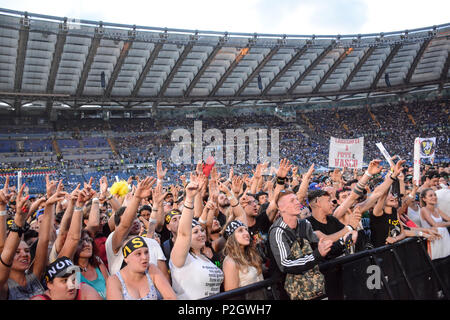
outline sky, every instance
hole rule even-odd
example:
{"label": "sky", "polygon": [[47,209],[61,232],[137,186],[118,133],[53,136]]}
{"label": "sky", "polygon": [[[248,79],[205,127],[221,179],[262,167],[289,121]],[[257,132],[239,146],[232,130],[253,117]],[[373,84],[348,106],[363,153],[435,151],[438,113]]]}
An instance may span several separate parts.
{"label": "sky", "polygon": [[85,0],[63,1],[37,0],[0,0],[0,8],[65,17],[137,25],[186,29],[254,33],[318,35],[358,34],[399,31],[442,24],[450,22],[450,1],[446,0],[282,0],[228,0],[224,1],[206,0],[155,0]]}

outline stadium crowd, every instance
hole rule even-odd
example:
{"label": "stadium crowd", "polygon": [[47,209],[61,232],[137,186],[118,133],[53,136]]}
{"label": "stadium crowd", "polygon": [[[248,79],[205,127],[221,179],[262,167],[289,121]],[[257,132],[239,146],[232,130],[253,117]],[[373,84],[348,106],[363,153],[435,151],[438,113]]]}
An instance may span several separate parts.
{"label": "stadium crowd", "polygon": [[[293,124],[269,115],[245,122],[259,128],[280,128],[280,162],[276,164],[213,165],[204,162],[177,166],[169,160],[173,144],[169,133],[159,136],[162,129],[192,127],[192,119],[154,121],[113,121],[107,124],[96,121],[86,122],[80,130],[146,133],[114,139],[116,151],[114,156],[98,160],[51,160],[47,164],[55,173],[40,171],[41,187],[40,192],[30,193],[33,177],[23,179],[17,186],[16,170],[9,163],[2,163],[0,199],[0,300],[116,300],[199,299],[261,281],[279,273],[285,274],[284,291],[290,299],[313,299],[333,290],[318,267],[320,263],[357,252],[395,243],[409,237],[419,237],[429,242],[428,254],[433,261],[450,256],[450,203],[448,151],[448,103],[430,102],[419,106],[391,105],[369,109],[325,110],[307,112]],[[365,165],[363,170],[319,169],[328,165],[329,136],[346,138],[365,136]],[[420,183],[414,184],[412,177],[412,149],[414,137],[437,136],[436,163],[422,164]],[[203,128],[241,128],[243,123],[241,116],[227,119],[203,119]],[[382,161],[374,143],[381,141],[395,158],[393,166]],[[266,299],[264,290],[247,294],[246,299]],[[68,172],[74,169],[81,170],[82,181],[69,178]],[[25,171],[33,169],[33,161],[14,163]],[[57,130],[70,131],[70,125],[60,122]]]}

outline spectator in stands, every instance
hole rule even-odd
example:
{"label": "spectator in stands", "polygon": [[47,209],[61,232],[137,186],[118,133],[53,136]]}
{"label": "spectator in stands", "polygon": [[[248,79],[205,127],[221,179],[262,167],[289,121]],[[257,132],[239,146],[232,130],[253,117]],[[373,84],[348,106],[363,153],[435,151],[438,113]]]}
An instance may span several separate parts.
{"label": "spectator in stands", "polygon": [[[226,243],[224,251],[225,258],[223,263],[224,281],[224,289],[227,291],[255,283],[264,279],[262,272],[262,260],[259,254],[251,244],[249,232],[245,224],[238,220],[232,220],[227,226],[224,233],[226,239]],[[246,296],[246,300],[255,299],[265,299],[262,291],[257,292]]]}
{"label": "spectator in stands", "polygon": [[107,284],[107,300],[155,300],[159,299],[160,294],[163,299],[176,299],[176,296],[167,279],[155,264],[149,263],[149,249],[144,238],[140,236],[135,236],[127,241],[121,250],[122,252],[124,261],[126,265],[119,271],[110,277]]}
{"label": "spectator in stands", "polygon": [[65,257],[60,257],[48,266],[46,272],[45,277],[47,289],[44,293],[35,295],[30,300],[100,300],[102,299],[96,290],[90,286],[81,282],[77,288],[76,273],[80,270],[78,266],[75,266],[69,258]]}
{"label": "spectator in stands", "polygon": [[[23,194],[25,184],[22,185],[16,198],[17,208],[13,223],[9,229],[9,233],[6,240],[2,239],[3,249],[0,255],[0,298],[10,300],[27,300],[33,296],[44,292],[40,280],[45,270],[47,263],[47,254],[54,211],[54,205],[56,202],[64,199],[64,195],[62,192],[62,181],[48,181],[47,186],[47,199],[44,210],[43,219],[39,232],[39,236],[36,251],[36,258],[32,264],[28,243],[22,240],[22,234],[26,231],[27,227],[25,223],[26,214],[22,209],[24,203],[26,198]],[[8,187],[6,184],[1,192],[0,201],[0,209],[5,209],[9,196]],[[7,226],[1,226],[1,228],[5,228]]]}
{"label": "spectator in stands", "polygon": [[181,216],[181,212],[177,209],[174,209],[168,213],[165,218],[166,227],[170,232],[170,238],[163,242],[162,247],[165,256],[167,260],[166,261],[167,265],[169,264],[170,256],[170,254],[172,250],[177,237],[178,228],[179,222]]}
{"label": "spectator in stands", "polygon": [[421,191],[420,197],[421,207],[420,214],[422,226],[426,228],[434,227],[438,229],[439,234],[440,234],[442,238],[431,242],[431,259],[437,259],[446,257],[450,255],[450,236],[447,228],[450,226],[450,217],[445,214],[436,207],[437,201],[436,192],[431,188],[427,188]]}
{"label": "spectator in stands", "polygon": [[[123,264],[123,255],[120,249],[130,236],[131,237],[138,235],[140,231],[141,224],[137,216],[138,207],[142,200],[149,197],[151,191],[151,187],[157,180],[151,177],[148,177],[139,182],[134,194],[129,193],[129,201],[126,207],[122,207],[114,213],[115,229],[108,237],[105,243],[106,250],[108,261],[109,271],[111,275],[116,274],[121,268]],[[159,267],[163,274],[167,274],[167,268],[164,255],[158,243],[153,239],[145,237],[150,256],[150,263],[151,263]]]}
{"label": "spectator in stands", "polygon": [[[202,252],[206,239],[206,233],[198,221],[193,219],[194,215],[194,200],[199,188],[198,177],[191,174],[189,183],[186,187],[186,196],[183,205],[182,215],[179,222],[179,226],[176,240],[171,253],[170,266],[172,281],[172,285],[179,299],[191,300],[206,297],[214,294],[219,293],[221,284],[223,280],[223,272],[206,257]],[[186,278],[186,274],[194,275]]]}
{"label": "spectator in stands", "polygon": [[[269,236],[270,246],[274,259],[279,270],[282,274],[295,275],[303,274],[307,271],[312,269],[320,263],[331,249],[332,241],[328,240],[324,237],[319,238],[314,232],[310,223],[307,219],[300,220],[298,217],[300,209],[300,202],[294,193],[288,190],[284,190],[280,192],[276,202],[280,212],[280,217],[273,224],[269,231]],[[302,284],[291,276],[289,282],[285,282],[285,288],[288,292],[291,299],[311,299],[324,293],[324,279],[319,277],[315,278],[314,283],[310,283],[314,290],[306,292],[299,292],[298,290]],[[310,243],[318,243],[317,249],[313,250],[311,248]],[[282,176],[277,182],[285,179]],[[296,244],[301,248],[296,248]]]}

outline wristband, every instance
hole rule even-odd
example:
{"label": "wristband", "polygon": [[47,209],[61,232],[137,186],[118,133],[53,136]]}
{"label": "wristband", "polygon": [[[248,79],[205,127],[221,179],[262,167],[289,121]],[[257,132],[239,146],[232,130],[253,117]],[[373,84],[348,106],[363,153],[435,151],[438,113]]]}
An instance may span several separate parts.
{"label": "wristband", "polygon": [[112,199],[113,197],[112,193],[111,195],[106,198],[107,200],[108,201]]}
{"label": "wristband", "polygon": [[149,220],[150,225],[151,224],[156,224],[157,223],[157,219],[151,218]]}
{"label": "wristband", "polygon": [[365,171],[365,173],[364,174],[368,176],[370,178],[374,177],[373,176],[372,174],[368,173],[368,171]]}
{"label": "wristband", "polygon": [[239,204],[239,202],[237,202],[236,205],[232,206],[234,205],[231,205],[232,208],[237,207]]}
{"label": "wristband", "polygon": [[0,211],[0,216],[6,216],[7,215],[7,211],[5,209],[4,211]]}
{"label": "wristband", "polygon": [[193,206],[192,208],[187,206],[187,205],[184,204],[184,208],[192,210],[195,208]]}
{"label": "wristband", "polygon": [[398,180],[395,176],[395,178],[391,176],[393,175],[390,175],[390,178],[394,181],[398,181]]}
{"label": "wristband", "polygon": [[280,185],[285,185],[286,178],[277,177],[276,183]]}
{"label": "wristband", "polygon": [[410,194],[408,194],[408,197],[412,199],[415,199],[415,197],[414,197]]}
{"label": "wristband", "polygon": [[200,218],[198,219],[200,220],[198,220],[200,224],[206,224],[206,221],[205,221]]}
{"label": "wristband", "polygon": [[346,226],[349,230],[350,231],[354,231],[355,229],[350,225],[346,225]]}
{"label": "wristband", "polygon": [[1,255],[0,253],[0,261],[5,267],[10,268],[12,267],[12,262],[11,264],[7,264],[2,260]]}
{"label": "wristband", "polygon": [[77,207],[75,206],[74,210],[77,211],[83,211],[83,207]]}
{"label": "wristband", "polygon": [[92,202],[99,202],[99,198],[96,197],[92,199]]}

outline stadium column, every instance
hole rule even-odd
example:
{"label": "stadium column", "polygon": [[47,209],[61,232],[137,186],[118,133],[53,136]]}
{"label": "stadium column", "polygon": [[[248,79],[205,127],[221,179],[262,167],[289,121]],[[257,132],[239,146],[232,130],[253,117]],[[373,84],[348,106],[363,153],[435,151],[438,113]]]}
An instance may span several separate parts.
{"label": "stadium column", "polygon": [[446,61],[441,72],[439,87],[439,91],[442,91],[443,87],[445,82],[448,81],[448,75],[450,64],[450,54],[448,54]]}
{"label": "stadium column", "polygon": [[[30,26],[30,22],[29,18],[25,14],[25,17],[21,18],[20,23],[19,37],[18,44],[16,60],[15,78],[14,85],[14,93],[20,93],[22,89],[23,76],[27,47],[29,35]],[[14,101],[14,105],[16,116],[20,116],[22,103],[20,96],[19,98]]]}
{"label": "stadium column", "polygon": [[76,97],[80,97],[83,93],[84,89],[88,76],[92,64],[98,48],[100,46],[100,42],[103,34],[103,29],[104,28],[100,27],[95,29],[97,30],[96,31],[93,39],[92,40],[86,60],[84,65],[83,68],[77,88],[76,93]]}

